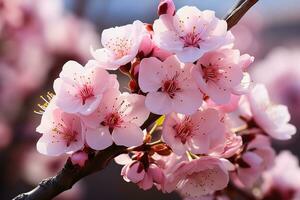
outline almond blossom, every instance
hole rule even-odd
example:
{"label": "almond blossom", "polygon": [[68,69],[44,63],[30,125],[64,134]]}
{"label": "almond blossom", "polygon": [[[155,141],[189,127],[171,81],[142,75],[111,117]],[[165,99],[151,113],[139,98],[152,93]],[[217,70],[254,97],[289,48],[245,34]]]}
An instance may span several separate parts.
{"label": "almond blossom", "polygon": [[233,41],[233,37],[231,33],[227,31],[227,23],[223,20],[216,18],[214,11],[209,10],[201,11],[198,8],[190,6],[184,6],[178,10],[174,16],[166,14],[160,15],[159,19],[155,21],[153,25],[154,33],[154,40],[159,47],[176,54],[182,62],[193,62],[199,59],[206,52],[216,49]]}
{"label": "almond blossom", "polygon": [[283,105],[278,105],[271,102],[269,98],[268,92],[264,85],[258,83],[251,91],[246,98],[241,99],[241,107],[247,118],[252,116],[256,124],[261,128],[270,136],[276,139],[282,140],[286,140],[291,138],[291,136],[295,134],[296,130],[295,126],[289,123],[290,119],[290,115],[287,106]]}
{"label": "almond blossom", "polygon": [[140,45],[147,33],[143,23],[137,20],[133,22],[133,24],[117,27],[106,29],[102,32],[101,42],[104,48],[93,50],[92,48],[91,52],[93,56],[97,61],[101,67],[110,70],[116,70],[121,66],[126,64],[132,61],[136,56],[139,50]]}
{"label": "almond blossom", "polygon": [[60,155],[66,153],[74,152],[84,147],[84,126],[82,125],[79,117],[73,114],[70,114],[63,111],[54,104],[56,97],[53,97],[50,103],[47,107],[44,113],[40,124],[35,131],[42,133],[42,137],[38,140],[37,145],[37,150],[41,153],[46,155],[55,156]]}
{"label": "almond blossom", "polygon": [[163,62],[154,57],[148,58],[143,59],[140,64],[139,73],[139,86],[143,92],[147,93],[145,103],[146,107],[152,112],[158,114],[167,114],[174,111],[175,112],[186,114],[190,114],[194,112],[201,106],[202,102],[202,96],[199,91],[194,81],[191,77],[190,71],[194,64],[184,64],[179,61],[175,56],[170,56]]}
{"label": "almond blossom", "polygon": [[229,102],[232,94],[239,94],[247,91],[250,85],[249,74],[242,71],[249,66],[249,64],[253,62],[254,58],[246,54],[241,56],[239,50],[227,49],[222,49],[216,51],[210,52],[203,55],[197,62],[197,67],[194,68],[192,73],[201,91],[212,99],[216,103],[220,104],[224,104]]}
{"label": "almond blossom", "polygon": [[166,180],[163,188],[165,192],[170,192],[176,189],[186,198],[194,198],[199,199],[203,196],[211,194],[226,187],[229,181],[229,177],[227,168],[221,160],[216,158],[210,157],[202,157],[189,161],[183,161],[179,162],[176,166],[168,166],[172,168],[166,175]]}
{"label": "almond blossom", "polygon": [[98,65],[93,61],[89,61],[85,67],[74,61],[68,61],[63,67],[62,71],[59,78],[55,80],[54,85],[54,90],[57,96],[56,101],[57,104],[60,108],[69,113],[80,113],[85,115],[89,114],[95,110],[101,101],[104,92],[109,86],[110,78],[108,73],[104,70],[96,67]]}
{"label": "almond blossom", "polygon": [[98,150],[104,149],[112,144],[113,142],[118,145],[123,145],[128,147],[141,145],[143,142],[144,134],[140,127],[149,116],[149,111],[145,107],[144,103],[145,97],[141,95],[125,93],[121,93],[115,89],[111,89],[106,91],[104,95],[101,103],[95,111],[88,116],[84,115],[80,116],[88,128],[86,134],[86,143],[92,148]]}
{"label": "almond blossom", "polygon": [[209,152],[209,150],[225,142],[225,126],[222,117],[218,111],[214,109],[208,108],[210,109],[200,110],[196,111],[193,115],[185,115],[174,113],[167,115],[164,123],[162,135],[163,140],[170,146],[175,153],[179,155],[183,155],[187,150],[195,154],[204,154]]}

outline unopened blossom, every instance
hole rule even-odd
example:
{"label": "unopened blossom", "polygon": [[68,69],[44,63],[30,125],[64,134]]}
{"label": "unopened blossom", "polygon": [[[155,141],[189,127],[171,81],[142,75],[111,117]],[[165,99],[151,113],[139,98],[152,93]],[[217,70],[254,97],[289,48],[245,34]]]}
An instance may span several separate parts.
{"label": "unopened blossom", "polygon": [[57,104],[60,108],[69,113],[78,113],[86,115],[91,113],[97,108],[101,101],[104,92],[109,86],[110,78],[108,73],[103,69],[97,67],[97,63],[93,61],[88,62],[85,67],[74,61],[68,61],[63,67],[62,71],[59,76],[59,78],[55,80],[54,85],[54,90],[57,96],[56,101]]}
{"label": "unopened blossom", "polygon": [[91,114],[87,116],[82,115],[82,118],[85,124],[88,126],[86,134],[86,141],[89,146],[94,149],[99,150],[104,149],[112,144],[113,142],[118,145],[123,145],[128,147],[141,145],[143,142],[144,134],[140,127],[149,116],[149,111],[145,107],[144,103],[145,97],[141,95],[125,93],[121,94],[118,90],[110,89],[104,95],[101,103],[97,109]]}
{"label": "unopened blossom", "polygon": [[173,1],[174,0],[160,0],[160,2],[158,6],[158,10],[157,12],[159,16],[165,14],[167,14],[173,16],[175,13],[175,5]]}
{"label": "unopened blossom", "polygon": [[136,56],[139,50],[140,45],[147,33],[143,23],[137,20],[133,22],[133,24],[117,27],[106,29],[102,32],[101,42],[103,46],[101,49],[91,50],[92,55],[95,59],[99,63],[100,67],[111,70],[116,70],[121,66],[126,64],[132,61]]}
{"label": "unopened blossom", "polygon": [[228,171],[226,167],[223,162],[219,159],[211,157],[202,157],[189,161],[184,161],[180,162],[175,166],[168,166],[174,168],[166,174],[166,180],[163,189],[166,192],[170,192],[176,189],[186,198],[194,198],[199,199],[206,195],[212,194],[216,191],[223,189],[228,185],[229,179]]}
{"label": "unopened blossom", "polygon": [[53,98],[43,114],[42,119],[40,124],[37,128],[36,131],[42,134],[42,137],[38,140],[37,145],[37,150],[41,153],[47,155],[53,156],[57,156],[66,153],[77,151],[84,147],[84,135],[83,133],[85,128],[82,126],[80,118],[76,115],[67,113],[63,111],[54,104],[56,96]]}
{"label": "unopened blossom", "polygon": [[262,190],[264,198],[262,199],[278,199],[291,200],[295,200],[299,199],[300,195],[300,182],[299,184],[300,176],[300,170],[298,158],[288,151],[283,151],[276,157],[274,166],[269,170],[263,173],[263,179]]}
{"label": "unopened blossom", "polygon": [[229,103],[232,94],[239,94],[247,91],[250,85],[250,78],[248,73],[244,71],[254,59],[254,58],[246,54],[241,56],[239,50],[227,49],[222,49],[220,50],[214,51],[204,54],[198,61],[196,66],[193,70],[193,76],[199,87],[202,92],[212,99],[211,100],[218,104],[224,104]]}
{"label": "unopened blossom", "polygon": [[184,64],[179,61],[175,56],[169,56],[166,60],[162,62],[156,58],[152,57],[143,59],[140,64],[139,73],[139,86],[143,92],[147,93],[145,103],[147,108],[152,112],[158,114],[167,114],[174,111],[175,112],[186,114],[190,114],[194,112],[201,106],[202,102],[202,96],[197,87],[195,82],[191,77],[191,68],[195,65],[191,64]]}
{"label": "unopened blossom", "polygon": [[287,106],[273,103],[270,100],[268,92],[264,85],[258,83],[251,91],[247,96],[248,97],[241,100],[241,107],[247,118],[252,116],[256,124],[261,128],[270,136],[276,139],[282,140],[286,140],[291,138],[296,132],[295,126],[289,123],[290,119],[290,115]]}
{"label": "unopened blossom", "polygon": [[183,155],[187,150],[195,154],[204,154],[209,152],[209,150],[217,147],[225,142],[225,126],[222,120],[222,116],[217,110],[208,108],[210,109],[199,110],[191,115],[185,115],[174,113],[167,115],[164,122],[162,136],[163,140],[170,146],[175,153],[179,155]]}
{"label": "unopened blossom", "polygon": [[114,159],[117,163],[124,166],[121,171],[121,175],[122,175],[124,180],[128,182],[132,182],[137,184],[141,189],[147,190],[152,188],[153,184],[158,185],[162,184],[164,180],[164,175],[162,170],[157,164],[153,163],[144,163],[140,161],[136,160],[132,160],[128,155],[123,154]]}
{"label": "unopened blossom", "polygon": [[232,34],[227,31],[227,25],[226,21],[218,19],[215,15],[214,11],[206,10],[201,12],[197,7],[185,6],[178,10],[174,16],[167,15],[169,14],[160,15],[159,19],[155,21],[153,26],[154,32],[154,40],[159,47],[176,54],[182,62],[193,62],[197,60],[205,53],[216,49],[224,45],[226,45],[232,42],[233,38]]}
{"label": "unopened blossom", "polygon": [[253,185],[258,179],[262,174],[262,172],[271,168],[274,162],[275,152],[271,145],[269,138],[265,136],[261,135],[256,135],[254,139],[247,145],[246,150],[236,161],[238,164],[236,175],[233,175],[235,182],[244,186],[248,187],[252,187]]}
{"label": "unopened blossom", "polygon": [[88,154],[86,152],[82,151],[78,151],[78,152],[73,153],[70,158],[71,158],[71,161],[73,165],[80,165],[78,166],[82,167],[84,166],[86,161],[88,160]]}

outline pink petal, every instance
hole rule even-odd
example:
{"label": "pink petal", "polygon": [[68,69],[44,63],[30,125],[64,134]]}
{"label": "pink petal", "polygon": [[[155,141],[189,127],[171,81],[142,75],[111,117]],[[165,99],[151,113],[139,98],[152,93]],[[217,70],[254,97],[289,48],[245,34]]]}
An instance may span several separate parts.
{"label": "pink petal", "polygon": [[128,147],[137,146],[143,144],[144,134],[142,130],[137,125],[130,123],[125,123],[119,128],[114,128],[112,135],[113,141],[118,145],[123,145]]}
{"label": "pink petal", "polygon": [[191,114],[195,112],[202,104],[202,99],[203,97],[199,90],[182,90],[184,91],[177,92],[172,102],[172,109],[176,112],[184,114]]}
{"label": "pink petal", "polygon": [[120,165],[126,165],[132,162],[132,160],[129,156],[128,154],[122,154],[114,158],[115,162]]}
{"label": "pink petal", "polygon": [[[148,117],[150,113],[146,108],[145,105],[145,97],[142,95],[134,94],[124,93],[120,96],[119,101],[121,102],[123,101],[127,103],[125,103],[121,106],[120,110],[124,110],[124,112],[122,113],[124,121],[136,124],[137,126],[141,126],[146,120]],[[126,105],[130,105],[132,107],[125,107]]]}
{"label": "pink petal", "polygon": [[172,110],[172,105],[170,104],[171,100],[169,96],[165,93],[161,92],[151,92],[149,93],[148,93],[145,100],[145,104],[148,109],[153,113],[162,115],[163,114],[167,114],[171,112]]}
{"label": "pink petal", "polygon": [[108,129],[108,127],[102,127],[102,126],[96,129],[87,128],[86,135],[86,143],[93,149],[98,150],[102,150],[112,145],[113,141],[112,142],[112,138]]}
{"label": "pink petal", "polygon": [[156,91],[161,87],[161,83],[165,75],[164,70],[162,70],[162,62],[157,59],[157,58],[152,57],[150,58],[146,58],[141,61],[139,71],[139,85],[142,91],[145,92],[152,92]]}

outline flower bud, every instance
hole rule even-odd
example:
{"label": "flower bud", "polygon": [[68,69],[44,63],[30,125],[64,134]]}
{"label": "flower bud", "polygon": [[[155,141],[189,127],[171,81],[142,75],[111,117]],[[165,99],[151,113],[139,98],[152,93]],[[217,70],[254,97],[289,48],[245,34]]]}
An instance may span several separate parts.
{"label": "flower bud", "polygon": [[71,158],[71,161],[73,165],[80,165],[78,166],[82,167],[84,166],[86,161],[88,160],[88,156],[86,152],[80,151],[78,152],[74,152],[76,153],[72,154],[70,158]]}
{"label": "flower bud", "polygon": [[145,176],[145,172],[143,164],[137,161],[123,167],[126,167],[125,174],[124,174],[128,180],[129,180],[134,183],[138,183],[139,181],[143,180],[144,176]]}
{"label": "flower bud", "polygon": [[161,1],[158,7],[158,14],[159,16],[163,14],[173,15],[172,16],[175,14],[175,5],[173,1],[174,0],[161,0]]}

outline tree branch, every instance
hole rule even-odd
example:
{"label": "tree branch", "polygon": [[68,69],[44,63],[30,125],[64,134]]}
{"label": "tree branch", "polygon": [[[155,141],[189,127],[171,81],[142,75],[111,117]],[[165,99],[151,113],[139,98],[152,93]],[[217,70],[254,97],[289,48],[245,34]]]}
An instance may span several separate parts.
{"label": "tree branch", "polygon": [[259,0],[240,0],[232,10],[225,18],[225,21],[226,19],[228,25],[227,29],[229,30],[239,22],[241,18],[245,15],[250,8],[256,4]]}
{"label": "tree branch", "polygon": [[[99,171],[106,167],[109,162],[115,157],[121,154],[126,152],[126,147],[113,145],[106,149],[98,152],[95,156],[89,159],[86,163],[84,167],[74,166],[69,158],[64,167],[56,176],[46,179],[39,183],[37,187],[30,191],[26,193],[20,194],[12,200],[49,200],[53,198],[59,194],[71,188],[78,181],[84,177]],[[238,23],[238,22],[253,5],[259,1],[257,0],[240,0],[228,15],[225,19],[228,24],[228,30]],[[146,128],[156,121],[161,115],[152,114],[152,112],[146,122],[141,126],[142,130]]]}
{"label": "tree branch", "polygon": [[[78,165],[74,166],[70,160],[68,159],[63,169],[55,176],[44,180],[40,182],[38,186],[29,192],[21,194],[14,198],[13,200],[49,200],[53,198],[66,190],[71,189],[74,184],[81,179],[89,175],[99,171],[106,167],[109,162],[115,157],[121,154],[126,152],[126,147],[113,145],[106,149],[98,152],[95,156],[91,158],[85,163],[84,167],[79,167]],[[141,127],[142,129],[146,128],[156,121],[161,115],[152,114],[152,112],[149,117]]]}

